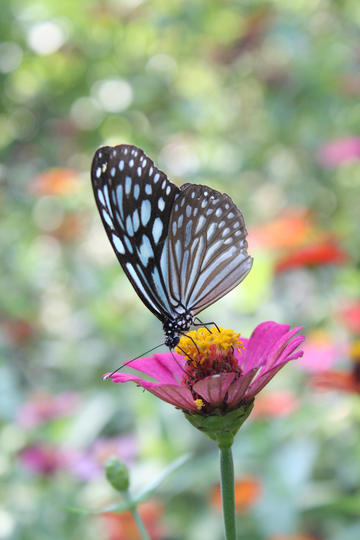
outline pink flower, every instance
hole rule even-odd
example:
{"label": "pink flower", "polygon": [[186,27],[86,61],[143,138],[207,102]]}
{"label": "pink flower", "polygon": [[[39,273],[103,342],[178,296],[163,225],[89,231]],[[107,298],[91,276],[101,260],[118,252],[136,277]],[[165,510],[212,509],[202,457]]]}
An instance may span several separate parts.
{"label": "pink flower", "polygon": [[142,373],[156,380],[151,381],[142,377],[125,373],[116,373],[110,376],[114,382],[125,382],[132,381],[167,402],[187,412],[203,415],[215,414],[218,410],[223,414],[240,407],[245,403],[250,403],[258,393],[288,361],[298,358],[304,353],[298,348],[305,339],[302,335],[295,336],[301,327],[290,330],[290,326],[268,321],[257,326],[249,339],[243,338],[239,339],[240,335],[231,330],[211,328],[210,330],[203,328],[193,331],[182,337],[177,348],[178,354],[173,352],[156,354],[149,358],[143,358],[133,361],[131,366]]}
{"label": "pink flower", "polygon": [[73,393],[67,392],[56,395],[52,395],[46,392],[47,391],[37,390],[30,398],[30,400],[23,404],[19,411],[17,413],[17,421],[25,428],[31,428],[57,418],[65,416],[69,416],[75,412],[79,404],[79,399],[77,395]]}
{"label": "pink flower", "polygon": [[67,459],[66,453],[54,446],[43,444],[34,444],[23,449],[20,454],[20,460],[26,468],[40,475],[47,476],[51,476],[64,467]]}
{"label": "pink flower", "polygon": [[338,166],[347,161],[354,161],[360,159],[360,137],[347,137],[343,138],[337,139],[324,145],[319,149],[317,157],[320,164],[325,167],[329,168]]}
{"label": "pink flower", "polygon": [[304,354],[303,358],[296,365],[307,372],[319,372],[327,370],[342,356],[347,353],[345,345],[337,342],[334,338],[332,334],[324,329],[317,329],[308,334],[306,343],[303,348]]}

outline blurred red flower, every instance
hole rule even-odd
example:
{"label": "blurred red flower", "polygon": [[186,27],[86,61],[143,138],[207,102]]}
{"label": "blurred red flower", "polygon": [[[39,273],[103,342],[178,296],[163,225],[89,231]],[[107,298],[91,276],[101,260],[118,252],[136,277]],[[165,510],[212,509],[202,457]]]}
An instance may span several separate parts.
{"label": "blurred red flower", "polygon": [[51,168],[35,177],[30,187],[31,192],[38,196],[51,195],[70,195],[77,191],[79,187],[79,176],[76,170],[64,168]]}
{"label": "blurred red flower", "polygon": [[35,334],[35,330],[34,326],[24,319],[16,318],[13,319],[9,318],[4,319],[0,320],[0,329],[4,334],[8,342],[12,345],[21,346],[25,345],[32,340]]}
{"label": "blurred red flower", "polygon": [[317,387],[323,389],[330,389],[340,390],[349,393],[353,393],[360,394],[360,340],[357,340],[351,345],[349,353],[352,364],[352,368],[349,372],[332,370],[322,372],[313,377],[312,384]]}
{"label": "blurred red flower", "polygon": [[[249,510],[259,499],[262,490],[260,481],[252,476],[245,476],[235,481],[235,504],[236,512],[243,513]],[[218,484],[212,488],[211,495],[211,504],[215,507],[220,509],[222,507],[221,492],[220,484]]]}
{"label": "blurred red flower", "polygon": [[345,162],[360,160],[360,137],[346,137],[342,138],[336,139],[321,146],[317,154],[318,163],[327,168],[335,167]]}
{"label": "blurred red flower", "polygon": [[[106,538],[109,540],[141,540],[141,536],[138,530],[133,517],[129,510],[120,514],[114,513],[106,513],[101,516],[105,523]],[[162,518],[164,511],[163,505],[158,501],[153,499],[145,502],[138,507],[138,511],[152,540],[162,540],[167,534]]]}
{"label": "blurred red flower", "polygon": [[344,306],[339,312],[339,316],[342,321],[345,325],[352,333],[356,334],[360,334],[360,299]]}
{"label": "blurred red flower", "polygon": [[287,390],[278,390],[260,394],[255,401],[252,413],[252,418],[271,418],[287,416],[296,410],[298,406],[298,399],[294,394]]}
{"label": "blurred red flower", "polygon": [[290,269],[307,266],[311,266],[335,264],[337,265],[346,264],[350,259],[349,255],[346,253],[336,240],[332,238],[324,239],[298,248],[292,251],[288,254],[278,259],[275,265],[275,272],[279,273]]}

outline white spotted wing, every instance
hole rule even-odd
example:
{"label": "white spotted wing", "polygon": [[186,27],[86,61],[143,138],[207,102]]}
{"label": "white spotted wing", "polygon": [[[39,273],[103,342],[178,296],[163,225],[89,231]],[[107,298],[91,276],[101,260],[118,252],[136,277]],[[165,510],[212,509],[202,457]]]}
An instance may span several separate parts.
{"label": "white spotted wing", "polygon": [[95,154],[92,165],[91,174],[94,193],[97,204],[106,232],[118,259],[129,279],[145,304],[161,321],[165,315],[171,320],[173,315],[168,296],[168,283],[167,266],[164,247],[166,244],[169,220],[174,198],[181,191],[169,181],[164,173],[157,169],[152,161],[139,148],[129,145],[120,145],[115,147],[101,147]]}

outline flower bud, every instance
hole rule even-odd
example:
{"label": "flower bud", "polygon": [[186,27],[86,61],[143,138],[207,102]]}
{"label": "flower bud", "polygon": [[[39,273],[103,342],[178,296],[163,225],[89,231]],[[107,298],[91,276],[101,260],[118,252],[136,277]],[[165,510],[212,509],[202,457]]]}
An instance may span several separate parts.
{"label": "flower bud", "polygon": [[129,487],[129,474],[128,469],[125,464],[117,459],[116,457],[112,456],[106,461],[105,465],[105,469],[106,477],[109,482],[114,489],[120,492],[127,491]]}

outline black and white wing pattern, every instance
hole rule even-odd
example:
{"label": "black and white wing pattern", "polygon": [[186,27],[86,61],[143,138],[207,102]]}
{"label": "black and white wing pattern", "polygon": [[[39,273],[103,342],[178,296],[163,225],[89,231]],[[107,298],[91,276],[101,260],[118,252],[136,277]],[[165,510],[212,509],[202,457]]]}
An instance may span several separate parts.
{"label": "black and white wing pattern", "polygon": [[247,255],[246,229],[243,216],[229,196],[202,185],[185,184],[181,188],[181,193],[175,200],[171,214],[168,236],[169,268],[169,288],[171,296],[178,299],[182,303],[195,315],[213,303],[231,290],[245,278],[252,266],[252,258]]}
{"label": "black and white wing pattern", "polygon": [[223,296],[241,282],[251,269],[252,259],[247,253],[246,230],[242,214],[229,197],[205,186],[186,184],[179,188],[169,181],[166,175],[156,167],[140,148],[129,145],[121,145],[114,147],[102,147],[96,151],[92,164],[91,175],[95,198],[106,231],[117,257],[127,276],[145,305],[162,321],[166,335],[166,344],[172,348],[178,343],[178,334],[189,329],[196,314]]}

